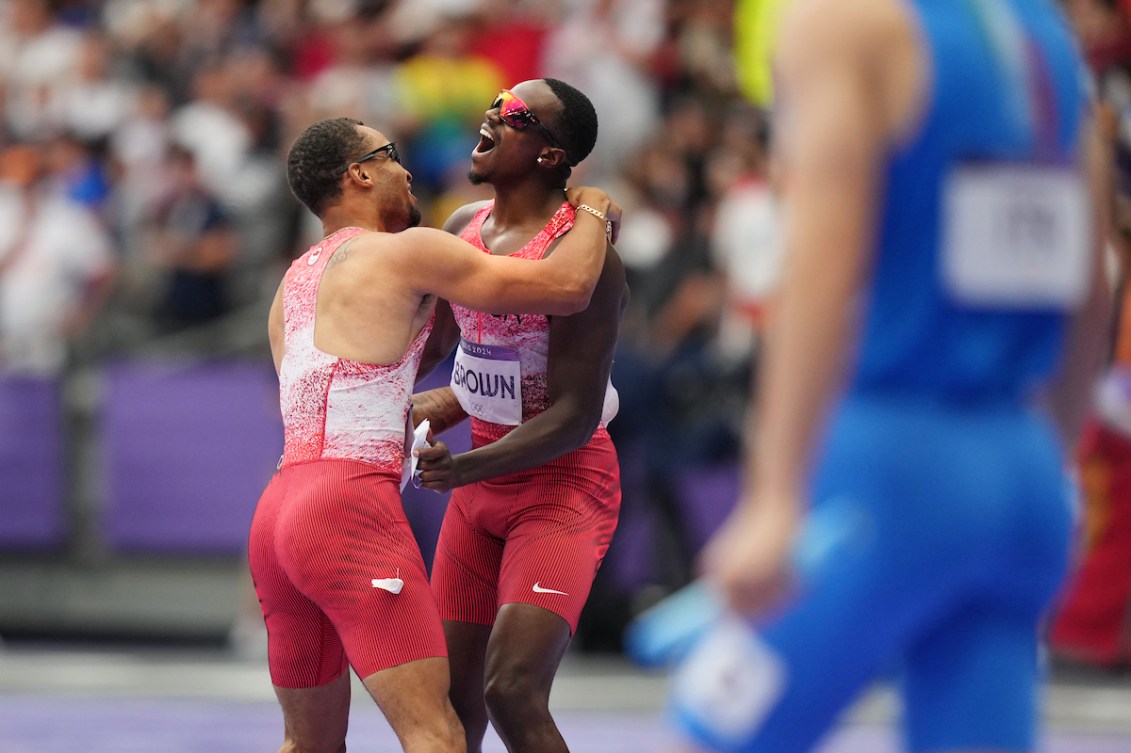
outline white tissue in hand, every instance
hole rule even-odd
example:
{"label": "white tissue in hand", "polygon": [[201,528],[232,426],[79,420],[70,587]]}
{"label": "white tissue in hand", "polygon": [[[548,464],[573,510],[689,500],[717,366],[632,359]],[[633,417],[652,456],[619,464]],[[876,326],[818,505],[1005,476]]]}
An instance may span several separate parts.
{"label": "white tissue in hand", "polygon": [[400,488],[403,491],[410,480],[415,476],[419,459],[413,454],[415,450],[431,446],[427,440],[427,436],[430,428],[430,423],[427,418],[418,425],[414,431],[412,444],[409,451],[409,455],[405,459]]}

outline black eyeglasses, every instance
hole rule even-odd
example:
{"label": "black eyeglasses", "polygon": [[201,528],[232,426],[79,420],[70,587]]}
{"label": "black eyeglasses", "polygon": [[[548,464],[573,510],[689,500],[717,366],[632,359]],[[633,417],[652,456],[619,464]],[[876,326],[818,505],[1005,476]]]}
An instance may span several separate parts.
{"label": "black eyeglasses", "polygon": [[507,125],[518,130],[523,130],[529,126],[534,126],[545,138],[551,145],[562,150],[566,155],[567,161],[572,165],[568,152],[558,141],[548,129],[520,98],[508,90],[504,90],[499,93],[489,109],[493,110],[498,109],[500,120]]}
{"label": "black eyeglasses", "polygon": [[352,164],[365,162],[383,154],[388,158],[399,164],[401,163],[400,156],[394,141],[377,148],[353,161],[336,169],[335,174],[337,176],[344,174]]}

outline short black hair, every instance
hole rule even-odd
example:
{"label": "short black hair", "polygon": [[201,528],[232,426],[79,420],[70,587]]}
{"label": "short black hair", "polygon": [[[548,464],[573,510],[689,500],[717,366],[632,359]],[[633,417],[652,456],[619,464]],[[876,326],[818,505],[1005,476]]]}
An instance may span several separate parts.
{"label": "short black hair", "polygon": [[551,131],[565,150],[571,166],[577,165],[590,154],[596,142],[598,129],[598,120],[594,106],[586,95],[571,85],[555,78],[544,78],[543,80],[562,104],[562,111],[555,119]]}
{"label": "short black hair", "polygon": [[341,175],[334,172],[360,155],[365,148],[365,137],[357,128],[364,124],[356,119],[342,117],[318,121],[304,130],[291,146],[287,162],[287,179],[292,192],[312,212],[320,218],[328,202],[341,195]]}

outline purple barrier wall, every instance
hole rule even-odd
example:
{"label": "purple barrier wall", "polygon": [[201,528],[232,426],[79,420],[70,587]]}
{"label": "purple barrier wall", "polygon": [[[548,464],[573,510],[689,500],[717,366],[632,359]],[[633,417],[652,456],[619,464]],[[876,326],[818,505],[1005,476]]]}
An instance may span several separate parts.
{"label": "purple barrier wall", "polygon": [[277,381],[270,364],[233,362],[178,364],[139,361],[114,364],[107,369],[101,445],[104,461],[104,533],[109,544],[120,551],[208,553],[239,553],[245,548],[250,523],[258,497],[274,471],[282,451],[283,435],[279,413]]}
{"label": "purple barrier wall", "polygon": [[57,384],[51,380],[5,377],[0,379],[0,548],[49,548],[62,543],[66,529],[64,471],[60,398]]}
{"label": "purple barrier wall", "polygon": [[[693,568],[695,558],[732,509],[738,496],[741,470],[737,464],[697,465],[682,468],[669,479],[673,508],[670,519],[661,512],[658,500],[652,498],[643,461],[639,451],[630,446],[619,448],[622,478],[622,505],[618,528],[604,565],[613,585],[626,593],[634,593],[649,584],[668,584],[670,578],[677,577],[685,567]],[[664,558],[678,557],[670,562]]]}
{"label": "purple barrier wall", "polygon": [[741,467],[736,464],[694,466],[683,471],[677,476],[675,484],[686,529],[686,534],[696,550],[701,549],[725,520],[736,503],[741,483]]}

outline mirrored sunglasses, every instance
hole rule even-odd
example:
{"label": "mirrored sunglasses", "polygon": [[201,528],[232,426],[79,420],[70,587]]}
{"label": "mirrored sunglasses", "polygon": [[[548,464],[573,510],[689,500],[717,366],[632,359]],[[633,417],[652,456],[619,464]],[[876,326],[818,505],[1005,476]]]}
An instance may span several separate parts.
{"label": "mirrored sunglasses", "polygon": [[568,160],[568,152],[540,120],[521,99],[508,90],[502,90],[497,96],[489,109],[498,110],[500,120],[509,126],[518,130],[523,130],[531,126],[540,132],[551,145],[565,152]]}

